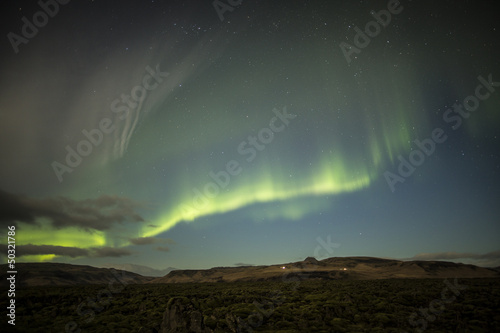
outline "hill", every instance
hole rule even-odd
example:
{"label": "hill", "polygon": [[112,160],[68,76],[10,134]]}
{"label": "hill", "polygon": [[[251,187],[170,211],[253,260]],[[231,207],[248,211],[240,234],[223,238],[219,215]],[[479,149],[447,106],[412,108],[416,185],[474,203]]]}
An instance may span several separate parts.
{"label": "hill", "polygon": [[[59,286],[107,284],[117,280],[116,275],[123,281],[132,284],[142,284],[154,278],[150,277],[145,277],[141,275],[127,271],[104,268],[98,268],[90,266],[55,263],[16,263],[16,272],[17,270],[16,283],[19,286]],[[6,282],[7,274],[7,265],[1,265],[2,269],[1,280]]]}
{"label": "hill", "polygon": [[100,266],[102,268],[113,268],[118,270],[122,270],[135,273],[143,276],[154,277],[161,277],[176,269],[177,268],[169,267],[161,270],[152,268],[147,266],[132,264],[117,264],[107,263]]}
{"label": "hill", "polygon": [[[405,261],[367,257],[334,257],[319,261],[311,256],[302,261],[276,265],[264,266],[218,267],[207,269],[181,270],[174,270],[162,277],[145,276],[125,270],[109,268],[98,268],[90,266],[55,263],[16,263],[17,276],[16,281],[17,286],[62,286],[107,284],[112,281],[116,281],[117,277],[128,284],[137,284],[154,283],[158,284],[173,283],[224,282],[277,281],[291,281],[299,279],[324,280],[368,280],[401,278],[414,279],[439,278],[500,278],[500,270],[492,268],[485,268],[472,265],[441,261]],[[4,273],[0,277],[5,285],[8,274]],[[1,265],[3,272],[7,271],[7,265]]]}
{"label": "hill", "polygon": [[204,282],[269,281],[299,279],[326,279],[361,280],[404,278],[416,279],[433,278],[477,278],[500,277],[500,273],[494,269],[484,268],[472,265],[441,261],[405,261],[367,257],[334,257],[319,261],[309,256],[305,261],[276,265],[241,267],[220,267],[203,270],[175,270],[163,277],[151,280],[146,283],[171,283]]}

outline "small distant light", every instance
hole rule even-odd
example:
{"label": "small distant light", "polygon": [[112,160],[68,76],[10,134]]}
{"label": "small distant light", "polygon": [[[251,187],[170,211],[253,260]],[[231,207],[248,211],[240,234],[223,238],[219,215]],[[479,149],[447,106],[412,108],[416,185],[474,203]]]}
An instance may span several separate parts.
{"label": "small distant light", "polygon": [[282,269],[285,269],[287,267],[283,266]]}

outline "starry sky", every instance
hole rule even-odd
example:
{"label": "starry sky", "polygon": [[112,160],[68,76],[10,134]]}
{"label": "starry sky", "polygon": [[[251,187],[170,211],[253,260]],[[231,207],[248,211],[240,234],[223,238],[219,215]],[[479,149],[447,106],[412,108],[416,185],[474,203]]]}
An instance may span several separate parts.
{"label": "starry sky", "polygon": [[[0,219],[6,244],[7,226],[16,225],[17,262],[48,261],[99,266],[133,264],[155,268],[192,268],[292,262],[312,255],[319,259],[335,256],[371,256],[402,259],[445,260],[491,266],[500,266],[500,70],[500,28],[492,1],[337,1],[182,1],[42,0],[3,3],[2,16],[0,99]],[[6,263],[5,250],[0,257]]]}

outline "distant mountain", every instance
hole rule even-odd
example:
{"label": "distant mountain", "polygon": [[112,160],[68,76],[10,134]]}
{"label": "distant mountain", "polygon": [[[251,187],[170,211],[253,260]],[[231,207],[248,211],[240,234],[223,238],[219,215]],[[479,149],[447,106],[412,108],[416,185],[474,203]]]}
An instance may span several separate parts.
{"label": "distant mountain", "polygon": [[359,280],[405,278],[475,278],[500,277],[500,272],[493,269],[479,267],[472,265],[441,261],[405,261],[367,257],[335,257],[318,261],[314,258],[308,257],[303,261],[278,265],[243,267],[220,267],[203,270],[175,270],[163,277],[151,280],[146,283],[174,283],[197,282],[222,282],[279,280],[290,281],[294,279],[338,279]]}
{"label": "distant mountain", "polygon": [[[117,277],[122,281],[131,284],[142,284],[154,278],[151,277],[145,277],[135,273],[121,270],[114,270],[106,268],[98,268],[90,266],[65,264],[59,263],[16,263],[16,285],[21,286],[63,286],[76,285],[99,284],[108,284],[113,281],[117,281]],[[2,283],[5,283],[8,276],[7,271],[7,264],[0,265],[2,270],[0,276]]]}
{"label": "distant mountain", "polygon": [[114,264],[109,263],[100,266],[103,268],[113,268],[127,271],[139,274],[143,276],[154,277],[161,277],[176,269],[177,268],[169,267],[162,270],[154,269],[150,267],[141,265],[129,264]]}
{"label": "distant mountain", "polygon": [[[20,263],[16,264],[17,275],[16,280],[16,286],[59,286],[101,284],[108,284],[119,279],[130,284],[159,283],[218,282],[253,281],[297,281],[301,279],[332,279],[355,280],[406,278],[418,279],[429,278],[500,278],[500,271],[496,268],[485,268],[472,265],[441,261],[405,261],[367,257],[334,257],[319,261],[311,256],[302,261],[277,265],[261,266],[226,267],[217,267],[209,269],[191,270],[173,270],[162,277],[149,277],[125,270],[109,268],[98,268],[89,266],[53,263]],[[122,267],[136,270],[144,270],[149,276],[152,269],[146,266],[134,265],[116,265]],[[2,286],[7,283],[7,265],[0,265],[1,271],[0,277]]]}

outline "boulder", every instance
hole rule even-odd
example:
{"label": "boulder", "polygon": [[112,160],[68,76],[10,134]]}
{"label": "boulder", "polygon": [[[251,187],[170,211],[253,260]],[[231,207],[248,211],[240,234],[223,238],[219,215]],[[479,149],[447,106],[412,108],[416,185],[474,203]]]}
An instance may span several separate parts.
{"label": "boulder", "polygon": [[173,297],[168,301],[167,308],[164,314],[160,330],[160,333],[189,333],[187,332],[196,333],[207,333],[212,331],[208,328],[205,328],[203,319],[203,315],[194,302],[185,297]]}

